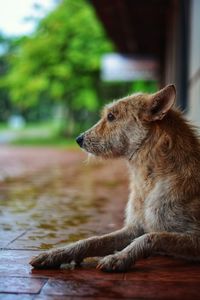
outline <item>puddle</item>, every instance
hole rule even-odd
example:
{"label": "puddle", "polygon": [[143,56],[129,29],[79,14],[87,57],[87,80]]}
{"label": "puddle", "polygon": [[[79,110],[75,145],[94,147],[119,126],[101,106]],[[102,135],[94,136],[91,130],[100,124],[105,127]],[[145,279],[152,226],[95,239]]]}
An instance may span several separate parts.
{"label": "puddle", "polygon": [[[48,249],[57,246],[62,246],[67,243],[89,236],[96,233],[101,233],[115,223],[116,216],[109,213],[109,208],[115,196],[125,202],[126,194],[123,189],[127,188],[126,177],[120,163],[110,170],[105,162],[84,164],[81,156],[79,160],[70,163],[70,158],[66,156],[63,162],[53,166],[49,163],[40,171],[22,175],[15,178],[10,178],[0,184],[0,228],[6,232],[19,232],[23,231],[26,232],[13,242],[8,243],[8,248],[21,249]],[[116,188],[117,197],[115,195]],[[122,190],[121,194],[118,192]]]}

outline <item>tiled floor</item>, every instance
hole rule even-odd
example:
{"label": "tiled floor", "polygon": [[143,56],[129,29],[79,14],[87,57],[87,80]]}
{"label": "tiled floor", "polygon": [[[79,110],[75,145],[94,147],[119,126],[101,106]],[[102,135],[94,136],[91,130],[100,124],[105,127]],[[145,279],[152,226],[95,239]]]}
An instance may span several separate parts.
{"label": "tiled floor", "polygon": [[122,225],[123,217],[123,211],[128,194],[128,187],[126,169],[122,162],[118,161],[106,162],[84,162],[86,156],[77,150],[70,151],[47,149],[26,149],[1,147],[0,152],[0,191],[0,280],[0,299],[11,300],[48,299],[46,300],[59,299],[139,299],[200,299],[200,265],[166,257],[153,257],[138,262],[131,271],[123,274],[106,274],[95,269],[96,261],[87,261],[80,267],[73,270],[66,269],[56,270],[34,270],[28,263],[31,257],[44,250],[58,246],[62,246],[68,242],[93,235],[112,231]]}

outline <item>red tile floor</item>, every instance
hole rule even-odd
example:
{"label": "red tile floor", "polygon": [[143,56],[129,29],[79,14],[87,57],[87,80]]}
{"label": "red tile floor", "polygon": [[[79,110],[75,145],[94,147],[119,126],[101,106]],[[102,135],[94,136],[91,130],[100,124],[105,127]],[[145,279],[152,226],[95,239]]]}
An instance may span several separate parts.
{"label": "red tile floor", "polygon": [[96,261],[87,261],[80,267],[76,269],[46,270],[34,270],[28,263],[31,257],[44,250],[64,245],[69,242],[96,234],[109,232],[120,227],[123,221],[123,212],[128,194],[128,184],[126,168],[124,163],[120,161],[95,161],[87,162],[85,154],[77,150],[34,149],[1,147],[0,152],[0,246],[0,299],[10,300],[21,299],[45,299],[49,300],[56,299],[142,299],[200,299],[200,264],[185,262],[180,260],[164,257],[153,257],[138,262],[131,271],[123,274],[106,274],[95,269]]}

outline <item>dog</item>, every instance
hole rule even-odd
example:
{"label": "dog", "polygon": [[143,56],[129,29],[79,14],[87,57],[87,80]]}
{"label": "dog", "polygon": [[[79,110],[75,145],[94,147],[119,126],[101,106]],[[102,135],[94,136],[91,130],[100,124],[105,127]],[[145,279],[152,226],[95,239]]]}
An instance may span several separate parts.
{"label": "dog", "polygon": [[73,243],[63,248],[45,252],[34,258],[30,263],[34,268],[58,268],[61,264],[73,261],[79,264],[87,257],[100,257],[97,268],[109,272],[123,272],[131,268],[137,260],[156,254],[174,256],[186,259],[200,260],[200,145],[196,129],[186,120],[178,109],[173,108],[176,96],[176,90],[174,85],[169,85],[153,94],[139,93],[123,98],[108,105],[103,110],[101,120],[95,125],[77,138],[77,143],[85,150],[93,155],[105,158],[124,158],[128,164],[130,175],[130,194],[127,206],[124,227],[117,231],[101,236],[96,236]]}

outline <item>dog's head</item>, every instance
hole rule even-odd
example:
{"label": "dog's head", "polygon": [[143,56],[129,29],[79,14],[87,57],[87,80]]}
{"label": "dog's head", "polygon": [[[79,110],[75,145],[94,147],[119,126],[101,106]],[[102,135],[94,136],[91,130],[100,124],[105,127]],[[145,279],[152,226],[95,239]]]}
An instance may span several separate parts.
{"label": "dog's head", "polygon": [[106,158],[117,157],[123,157],[130,158],[140,147],[142,143],[148,135],[152,127],[155,122],[161,122],[173,105],[175,100],[176,92],[174,85],[169,85],[156,93],[152,94],[144,94],[140,93],[132,95],[114,102],[108,105],[103,109],[100,121],[91,128],[79,136],[76,140],[77,142],[83,149],[92,154]]}

